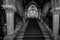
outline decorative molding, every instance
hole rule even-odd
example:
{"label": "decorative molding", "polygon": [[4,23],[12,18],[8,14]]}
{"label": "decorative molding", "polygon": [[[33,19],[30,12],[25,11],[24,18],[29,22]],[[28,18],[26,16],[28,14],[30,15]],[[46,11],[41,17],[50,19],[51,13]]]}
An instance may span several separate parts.
{"label": "decorative molding", "polygon": [[14,6],[10,5],[2,5],[2,7],[6,10],[4,11],[13,12],[17,10]]}

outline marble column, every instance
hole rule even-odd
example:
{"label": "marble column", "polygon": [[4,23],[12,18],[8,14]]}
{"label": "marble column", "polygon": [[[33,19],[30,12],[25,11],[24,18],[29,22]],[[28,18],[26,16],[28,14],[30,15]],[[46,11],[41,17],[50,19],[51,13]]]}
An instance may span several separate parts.
{"label": "marble column", "polygon": [[[7,25],[7,35],[9,35],[14,34],[14,12],[16,12],[12,9],[13,10],[8,9],[7,11],[6,9],[6,13]],[[8,12],[8,10],[9,10],[9,11]]]}
{"label": "marble column", "polygon": [[2,6],[5,10],[6,14],[6,17],[7,21],[6,19],[7,23],[7,35],[11,35],[14,34],[14,14],[16,10],[15,5],[14,7],[14,2],[16,1],[13,0],[3,0],[3,5]]}
{"label": "marble column", "polygon": [[52,6],[52,10],[51,11],[53,14],[53,33],[52,31],[54,39],[55,40],[57,40],[59,35],[59,17],[60,13],[59,15],[60,11],[60,4],[59,0],[51,0]]}
{"label": "marble column", "polygon": [[11,7],[8,7],[9,5],[3,5],[4,10],[5,8],[6,16],[7,21],[6,19],[7,23],[7,34],[4,38],[4,40],[13,40],[14,36],[14,15],[15,11],[16,11],[14,7],[10,5]]}
{"label": "marble column", "polygon": [[[54,35],[54,40],[56,40],[57,37],[59,36],[59,11],[55,11],[55,13],[53,14],[53,35]],[[55,13],[57,13],[55,14]]]}

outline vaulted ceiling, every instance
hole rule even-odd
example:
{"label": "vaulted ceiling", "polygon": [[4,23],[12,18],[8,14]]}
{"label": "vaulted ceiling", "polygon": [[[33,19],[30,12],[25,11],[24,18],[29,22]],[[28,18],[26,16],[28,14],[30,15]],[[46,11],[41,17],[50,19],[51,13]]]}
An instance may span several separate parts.
{"label": "vaulted ceiling", "polygon": [[51,2],[51,0],[22,0],[23,5],[24,7],[30,3],[32,1],[33,1],[37,4],[42,8],[44,5],[45,4],[48,2]]}
{"label": "vaulted ceiling", "polygon": [[32,1],[35,1],[37,4],[42,5],[52,0],[22,0],[24,5],[26,5]]}

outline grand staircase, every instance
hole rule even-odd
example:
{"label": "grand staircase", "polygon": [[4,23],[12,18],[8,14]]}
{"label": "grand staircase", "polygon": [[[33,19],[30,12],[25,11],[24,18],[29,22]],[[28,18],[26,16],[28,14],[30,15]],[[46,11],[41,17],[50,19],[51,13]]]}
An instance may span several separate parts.
{"label": "grand staircase", "polygon": [[[44,34],[49,35],[45,37],[43,34],[43,33],[39,25],[36,20],[37,19],[29,19],[28,25],[27,26],[25,32],[24,32],[20,30],[19,31],[17,34],[16,38],[14,40],[51,40],[51,35],[50,37],[49,33],[45,32]],[[43,28],[43,30],[44,30],[44,29]],[[46,38],[47,38],[48,39],[46,39]]]}

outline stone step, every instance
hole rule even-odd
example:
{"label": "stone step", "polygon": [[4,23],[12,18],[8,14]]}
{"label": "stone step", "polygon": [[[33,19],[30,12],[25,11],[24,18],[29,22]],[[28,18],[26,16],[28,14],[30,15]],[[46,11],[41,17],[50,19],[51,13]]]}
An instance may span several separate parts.
{"label": "stone step", "polygon": [[[31,37],[44,37],[41,35],[39,36],[28,36]],[[17,36],[19,37],[15,37],[18,38],[23,38],[23,36]],[[45,38],[49,38],[51,36],[45,36]],[[28,37],[27,35],[26,39]]]}
{"label": "stone step", "polygon": [[[32,37],[38,36],[36,37],[42,37],[42,34],[38,33],[26,33],[26,35],[33,35]],[[15,38],[22,38],[24,34],[25,33],[18,33],[17,37]],[[43,33],[47,36],[44,37],[50,37],[48,33]],[[30,37],[31,37],[32,36],[30,36]]]}
{"label": "stone step", "polygon": [[[40,34],[41,36],[41,33],[28,33],[21,32],[17,33],[18,35],[29,34]],[[48,35],[50,34],[46,32],[42,34]]]}
{"label": "stone step", "polygon": [[[39,40],[39,37],[35,37],[37,36],[33,37],[26,37],[23,39],[37,39],[38,38]],[[21,37],[16,37],[16,40],[22,40],[23,38],[23,36],[19,36]],[[50,36],[45,36],[46,39],[51,40]],[[40,38],[43,38],[42,34],[41,36],[40,34]]]}

